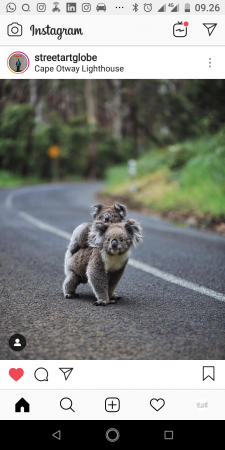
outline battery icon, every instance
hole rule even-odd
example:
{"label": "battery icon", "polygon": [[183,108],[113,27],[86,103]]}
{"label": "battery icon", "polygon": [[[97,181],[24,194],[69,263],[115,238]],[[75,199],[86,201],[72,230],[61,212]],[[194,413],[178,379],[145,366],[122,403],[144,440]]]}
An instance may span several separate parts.
{"label": "battery icon", "polygon": [[190,5],[191,4],[187,3],[185,5],[185,12],[190,12]]}

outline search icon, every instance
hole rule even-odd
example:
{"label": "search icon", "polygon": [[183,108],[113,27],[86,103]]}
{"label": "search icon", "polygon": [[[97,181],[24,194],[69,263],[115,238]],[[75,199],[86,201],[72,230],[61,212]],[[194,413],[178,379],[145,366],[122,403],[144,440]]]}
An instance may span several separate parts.
{"label": "search icon", "polygon": [[41,367],[41,368],[36,369],[35,373],[34,374],[34,375],[37,380],[42,382],[43,381],[48,381],[48,371],[44,368]]}
{"label": "search icon", "polygon": [[73,404],[71,399],[66,397],[62,399],[61,398],[60,404],[61,408],[65,410],[69,410],[70,409],[74,412],[75,412],[72,408],[72,406]]}
{"label": "search icon", "polygon": [[29,12],[30,11],[30,7],[29,4],[23,4],[22,6],[22,10],[26,12]]}

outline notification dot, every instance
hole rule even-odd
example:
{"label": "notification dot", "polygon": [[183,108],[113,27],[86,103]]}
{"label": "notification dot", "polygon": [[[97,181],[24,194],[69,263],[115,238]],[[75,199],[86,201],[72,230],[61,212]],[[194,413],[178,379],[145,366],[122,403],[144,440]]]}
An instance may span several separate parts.
{"label": "notification dot", "polygon": [[184,23],[184,26],[188,26],[189,24],[186,20]]}

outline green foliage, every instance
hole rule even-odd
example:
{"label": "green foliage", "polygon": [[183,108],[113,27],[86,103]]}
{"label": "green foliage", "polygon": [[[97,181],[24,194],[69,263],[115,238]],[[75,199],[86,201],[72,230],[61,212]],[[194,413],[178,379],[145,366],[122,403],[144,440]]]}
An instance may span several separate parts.
{"label": "green foliage", "polygon": [[[193,175],[192,183],[198,183],[191,162],[196,166],[200,165],[209,171],[212,179],[223,183],[223,169],[219,170],[217,163],[223,158],[225,142],[224,120],[225,114],[225,104],[221,100],[225,94],[225,80],[116,80],[91,80],[92,87],[87,96],[87,83],[83,80],[32,80],[0,80],[0,169],[20,177],[35,177],[45,180],[51,180],[54,163],[47,154],[48,148],[53,145],[60,145],[61,151],[57,163],[60,180],[95,176],[101,178],[107,173],[108,180],[114,172],[110,170],[114,165],[123,164],[124,177],[127,177],[127,161],[132,158],[137,160],[137,166],[139,177],[164,171],[169,182],[175,181],[184,188]],[[184,170],[190,171],[184,176]],[[90,120],[90,104],[92,111]],[[90,91],[92,98],[90,102]]]}
{"label": "green foliage", "polygon": [[102,177],[105,173],[108,168],[113,166],[116,164],[122,163],[126,161],[132,157],[134,153],[133,148],[132,142],[129,138],[125,139],[121,142],[117,141],[112,134],[108,134],[105,130],[102,129],[97,131],[96,135],[97,147],[97,155],[98,160],[97,169],[97,176]]}
{"label": "green foliage", "polygon": [[36,173],[39,177],[47,179],[51,177],[51,161],[47,153],[48,148],[53,145],[60,145],[61,137],[60,132],[62,124],[61,120],[55,115],[52,115],[48,124],[40,125],[36,126],[33,136],[33,145],[31,159],[30,161],[31,173]]}
{"label": "green foliage", "polygon": [[2,170],[0,172],[0,188],[5,187],[13,187],[25,185],[30,185],[34,184],[41,183],[42,180],[34,176],[29,176],[25,178],[18,175],[12,174],[11,172]]}
{"label": "green foliage", "polygon": [[[212,214],[217,217],[225,214],[225,131],[223,127],[216,135],[212,136],[208,135],[198,139],[194,139],[179,143],[172,147],[170,146],[160,151],[150,151],[137,160],[137,172],[136,183],[138,188],[137,193],[132,194],[132,198],[144,206],[148,206],[160,211],[177,210],[185,213],[190,212]],[[106,192],[118,195],[130,195],[129,190],[129,177],[127,165],[121,165],[107,171],[107,179]]]}
{"label": "green foliage", "polygon": [[8,104],[4,110],[0,117],[0,168],[10,170],[18,174],[27,175],[29,171],[29,164],[31,151],[32,147],[31,143],[34,124],[34,113],[33,108],[29,105],[16,105]]}
{"label": "green foliage", "polygon": [[88,144],[90,140],[90,133],[84,118],[82,117],[73,117],[70,121],[61,128],[61,144],[62,152],[60,157],[61,165],[61,173],[64,178],[68,173],[76,175],[83,176],[88,175]]}

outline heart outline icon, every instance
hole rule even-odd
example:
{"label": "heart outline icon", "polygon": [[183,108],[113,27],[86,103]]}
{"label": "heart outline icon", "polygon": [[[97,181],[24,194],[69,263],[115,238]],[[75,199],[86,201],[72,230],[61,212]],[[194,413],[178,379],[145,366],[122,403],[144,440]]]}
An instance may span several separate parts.
{"label": "heart outline icon", "polygon": [[12,368],[9,370],[9,374],[12,379],[16,381],[18,381],[24,374],[24,370],[21,368],[16,368],[18,369]]}
{"label": "heart outline icon", "polygon": [[[161,398],[158,399],[154,398],[150,400],[150,406],[158,412],[161,408],[163,408],[165,404],[165,400]],[[161,401],[162,404],[158,408],[152,405],[154,404],[151,403],[156,402],[157,402],[157,406],[158,406],[158,402]]]}

